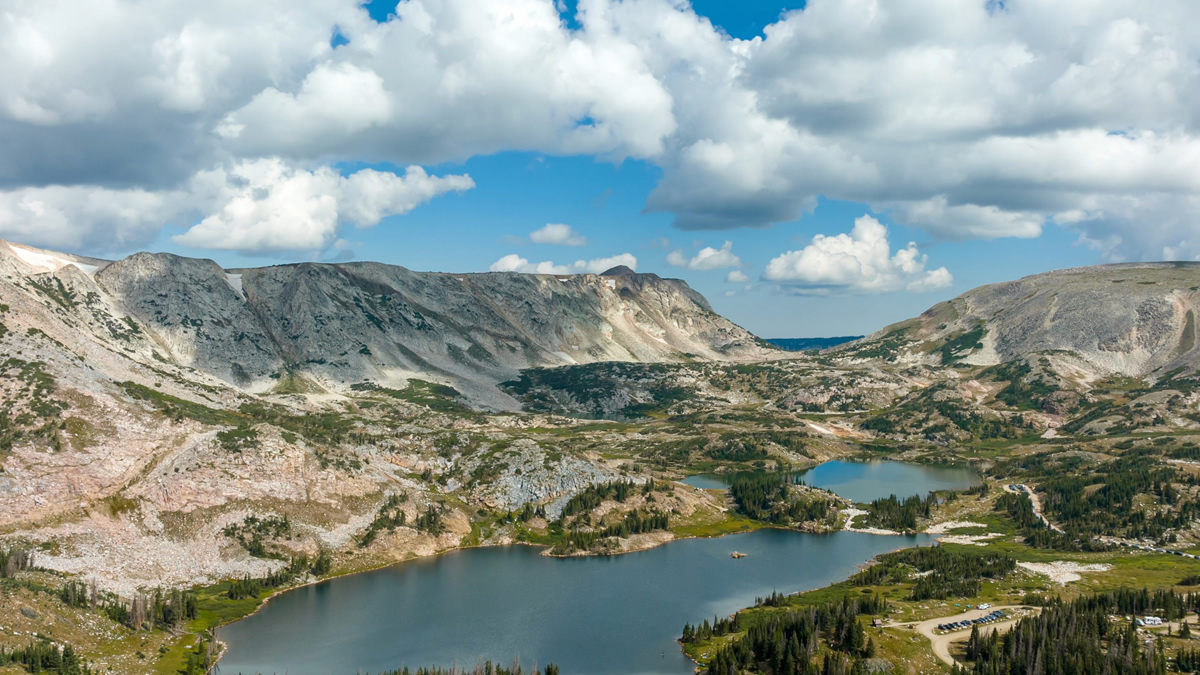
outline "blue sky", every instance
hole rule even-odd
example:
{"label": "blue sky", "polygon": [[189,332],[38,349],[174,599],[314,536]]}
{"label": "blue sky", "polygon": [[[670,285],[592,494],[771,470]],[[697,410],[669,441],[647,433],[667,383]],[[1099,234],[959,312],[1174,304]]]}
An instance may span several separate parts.
{"label": "blue sky", "polygon": [[[1058,268],[1100,263],[1097,252],[1075,245],[1077,235],[1052,227],[1039,239],[932,243],[928,237],[875,214],[890,228],[893,244],[914,240],[938,265],[946,264],[956,279],[953,286],[935,292],[821,296],[797,295],[761,283],[758,278],[766,261],[783,251],[803,247],[815,235],[848,232],[858,216],[874,213],[866,203],[822,201],[816,210],[797,221],[766,228],[719,232],[687,232],[672,228],[670,213],[644,213],[646,198],[662,174],[656,166],[632,158],[615,165],[589,157],[557,157],[521,152],[508,152],[437,166],[434,170],[470,174],[479,186],[469,192],[438,199],[409,214],[387,218],[376,227],[348,232],[356,259],[379,261],[427,271],[486,271],[500,254],[516,253],[528,259],[564,261],[607,256],[627,250],[639,258],[638,271],[684,279],[708,298],[718,312],[763,337],[798,337],[866,334],[920,313],[932,305],[974,287]],[[803,9],[805,2],[696,0],[693,9],[732,37],[751,40],[788,10]],[[702,246],[720,247],[727,240],[748,265],[752,288],[724,282],[728,270],[690,271],[667,265],[662,240],[690,252]],[[506,238],[524,236],[548,223],[567,223],[590,240],[588,245],[567,250],[555,245],[507,243]],[[213,256],[225,266],[279,264],[279,259],[220,254]],[[184,255],[203,256],[212,252],[182,247],[169,241],[169,229],[155,247]],[[395,3],[375,0],[365,5],[375,20],[386,21]],[[576,4],[566,1],[563,17],[570,23]]]}
{"label": "blue sky", "polygon": [[[529,153],[507,152],[433,167],[433,172],[469,173],[478,185],[472,191],[440,197],[405,215],[389,217],[373,228],[346,231],[356,260],[372,260],[424,271],[481,272],[503,254],[516,253],[531,260],[574,261],[629,251],[639,258],[638,271],[683,279],[706,296],[718,312],[763,337],[799,337],[865,334],[915,315],[935,304],[979,285],[1009,280],[1049,270],[1102,262],[1097,251],[1076,244],[1077,234],[1051,225],[1040,238],[934,242],[921,231],[908,229],[876,214],[889,227],[893,246],[915,240],[935,265],[947,265],[956,280],[951,287],[928,293],[839,294],[834,296],[803,296],[779,290],[758,280],[766,261],[784,251],[803,247],[816,233],[835,234],[851,230],[855,218],[872,212],[868,204],[822,201],[814,212],[792,222],[761,228],[726,231],[682,231],[671,226],[671,213],[643,213],[646,197],[662,174],[658,168],[636,159],[613,164],[586,157],[553,157]],[[668,251],[679,247],[692,254],[700,244],[719,248],[727,239],[745,262],[754,289],[724,282],[728,270],[692,271],[668,265],[665,260]],[[152,248],[190,256],[211,257],[227,267],[269,265],[289,261],[275,257],[244,257],[235,253],[190,249],[169,241],[182,229],[167,228]],[[508,243],[507,237],[523,237],[548,223],[566,223],[590,240],[584,247]],[[671,242],[669,249],[658,244],[663,238]]]}
{"label": "blue sky", "polygon": [[[64,16],[41,3],[25,4],[0,31],[11,57],[0,90],[0,173],[0,237],[47,248],[111,257],[146,249],[214,259],[228,268],[305,261],[373,260],[429,271],[600,271],[608,259],[635,261],[638,271],[685,279],[731,319],[764,337],[809,337],[869,333],[979,285],[1066,267],[1129,260],[1200,259],[1200,79],[1199,5],[1189,0],[1142,3],[1095,0],[1084,14],[1057,0],[999,3],[977,0],[819,0],[797,3],[701,0],[592,0],[553,0],[258,0],[220,0],[193,6],[113,0]],[[550,224],[571,228],[557,243],[531,243],[531,234]]]}

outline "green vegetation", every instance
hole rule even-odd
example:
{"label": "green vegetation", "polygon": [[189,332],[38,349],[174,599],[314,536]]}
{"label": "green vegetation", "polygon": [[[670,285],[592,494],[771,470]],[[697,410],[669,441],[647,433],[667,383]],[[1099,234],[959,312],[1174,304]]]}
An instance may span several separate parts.
{"label": "green vegetation", "polygon": [[176,422],[188,418],[207,425],[236,425],[241,421],[236,414],[226,410],[215,409],[160,392],[152,388],[133,382],[127,381],[121,383],[121,387],[131,398],[145,402]]}
{"label": "green vegetation", "polygon": [[873,359],[880,358],[890,362],[895,361],[897,355],[902,348],[911,341],[907,338],[905,329],[897,329],[867,343],[853,347],[848,350],[855,358]]}
{"label": "green vegetation", "polygon": [[1017,361],[994,366],[983,371],[980,377],[989,377],[998,381],[1007,381],[1008,385],[994,396],[996,400],[1011,407],[1023,410],[1041,410],[1047,397],[1059,390],[1060,388],[1041,375],[1031,378],[1034,369],[1028,363]]}
{"label": "green vegetation", "polygon": [[461,393],[452,387],[417,379],[410,379],[405,389],[401,390],[384,388],[368,381],[350,386],[353,391],[379,394],[392,398],[427,407],[433,412],[466,414],[473,412],[469,407],[460,402]]}
{"label": "green vegetation", "polygon": [[1080,598],[1070,602],[1052,602],[1040,615],[1024,618],[1011,630],[1002,635],[996,632],[984,637],[976,627],[972,631],[966,649],[967,668],[955,666],[955,674],[977,674],[1038,672],[1047,675],[1091,675],[1095,673],[1122,673],[1130,675],[1163,675],[1167,670],[1166,653],[1160,642],[1144,645],[1133,622],[1123,618],[1113,621],[1114,616],[1141,616],[1153,614],[1168,620],[1180,619],[1186,611],[1197,610],[1197,596],[1180,596],[1172,591],[1122,590]]}
{"label": "green vegetation", "polygon": [[797,475],[783,473],[736,474],[731,482],[730,492],[740,512],[753,519],[780,525],[794,525],[815,521],[830,524],[836,520],[836,502],[831,498],[797,494],[793,487],[801,483]]}
{"label": "green vegetation", "polygon": [[393,531],[398,527],[406,525],[407,516],[401,505],[408,501],[408,495],[403,493],[389,495],[385,500],[374,519],[360,538],[358,544],[359,548],[365,548],[371,545],[382,531]]}
{"label": "green vegetation", "polygon": [[337,444],[349,436],[355,423],[353,418],[337,412],[296,414],[283,406],[260,402],[244,403],[235,411],[213,408],[167,394],[134,382],[122,382],[121,386],[130,397],[145,402],[175,421],[190,419],[209,425],[235,427],[218,434],[218,440],[225,449],[235,452],[257,446],[257,432],[250,427],[256,424],[267,423],[316,443]]}
{"label": "green vegetation", "polygon": [[63,645],[62,648],[46,639],[41,639],[30,643],[27,647],[10,650],[0,647],[0,667],[12,664],[23,666],[29,673],[36,675],[40,673],[54,673],[58,675],[92,675],[92,671],[86,662],[71,645]]}
{"label": "green vegetation", "polygon": [[[643,483],[623,480],[589,486],[570,499],[564,506],[559,519],[550,524],[548,535],[539,542],[551,546],[552,553],[561,554],[592,550],[614,538],[626,538],[635,534],[670,529],[670,516],[655,507],[635,508],[621,515],[614,511],[605,519],[597,518],[592,512],[607,500],[624,504],[636,497],[641,497],[646,504],[653,503],[655,492],[670,492],[674,489],[669,485],[650,480]],[[518,517],[526,522],[539,514],[546,515],[543,509],[527,504],[523,512],[515,515],[510,513],[506,519],[513,523]]]}
{"label": "green vegetation", "polygon": [[885,582],[900,583],[916,578],[909,596],[910,600],[917,601],[955,597],[970,598],[979,595],[983,579],[1001,579],[1016,569],[1016,560],[1008,554],[990,551],[964,551],[940,547],[917,547],[877,557],[878,563],[851,577],[850,584],[857,586],[875,586]]}
{"label": "green vegetation", "polygon": [[[730,673],[770,673],[774,675],[812,675],[859,672],[859,661],[875,656],[874,640],[868,637],[859,616],[883,614],[887,608],[887,601],[874,596],[770,613],[760,617],[745,628],[745,633],[734,638],[718,649],[704,671],[714,675]],[[722,629],[727,632],[742,629],[741,615],[736,615],[732,626]],[[767,599],[768,604],[787,604],[787,599],[779,596]]]}
{"label": "green vegetation", "polygon": [[274,539],[289,538],[292,532],[291,520],[286,516],[271,516],[260,518],[254,515],[249,515],[239,524],[232,524],[225,527],[222,532],[226,536],[236,540],[253,556],[262,558],[279,559],[284,559],[280,553],[268,550],[267,542]]}
{"label": "green vegetation", "polygon": [[648,494],[654,490],[653,480],[641,485],[630,481],[617,481],[595,485],[590,485],[581,492],[572,497],[564,506],[561,513],[562,520],[578,514],[589,512],[597,507],[605,500],[612,500],[623,503],[632,496],[636,494]]}
{"label": "green vegetation", "polygon": [[868,513],[865,520],[866,524],[870,527],[895,530],[915,530],[918,523],[918,517],[928,519],[931,515],[931,510],[937,503],[937,497],[931,493],[923,498],[918,495],[913,495],[901,501],[894,495],[884,498],[873,500],[867,507]]}
{"label": "green vegetation", "polygon": [[259,447],[258,432],[254,429],[246,425],[240,425],[237,427],[219,432],[217,435],[217,440],[220,446],[225,450],[229,452],[240,452],[244,449],[249,449]]}
{"label": "green vegetation", "polygon": [[986,333],[986,329],[981,324],[968,331],[947,339],[943,345],[937,350],[940,354],[943,365],[951,365],[959,361],[974,350],[982,348],[982,339]]}
{"label": "green vegetation", "polygon": [[1020,418],[1008,418],[986,409],[970,405],[957,396],[950,383],[939,383],[921,390],[891,409],[873,416],[862,423],[864,429],[885,435],[900,435],[915,436],[926,442],[943,443],[953,440],[962,441],[970,440],[1019,439],[1029,435],[1030,431],[1026,422]]}
{"label": "green vegetation", "polygon": [[11,578],[18,572],[28,570],[33,567],[35,555],[32,549],[14,547],[8,548],[4,547],[0,547],[0,578]]}
{"label": "green vegetation", "polygon": [[0,452],[9,451],[17,442],[44,441],[54,450],[59,450],[62,446],[58,433],[61,423],[61,414],[69,408],[68,404],[53,397],[57,387],[56,379],[47,372],[45,363],[38,361],[27,361],[13,356],[0,361],[0,379],[7,385],[8,397],[0,403]]}
{"label": "green vegetation", "polygon": [[[1098,535],[1164,540],[1170,533],[1189,526],[1200,514],[1200,504],[1187,496],[1180,486],[1200,485],[1200,478],[1163,463],[1157,458],[1162,446],[1150,446],[1145,450],[1128,449],[1124,455],[1097,463],[1088,463],[1080,456],[1061,457],[1056,453],[1038,453],[1008,460],[993,469],[994,475],[1036,480],[1049,518],[1065,530],[1071,539],[1086,540]],[[998,507],[1006,510],[1018,525],[1026,530],[1040,529],[1033,516],[1020,502],[1029,500],[1017,495],[1007,495],[998,500]],[[1144,509],[1144,496],[1150,496],[1160,507],[1153,510]]]}
{"label": "green vegetation", "polygon": [[302,553],[292,558],[287,565],[268,575],[258,578],[246,576],[241,579],[235,579],[224,584],[224,595],[230,600],[257,599],[266,591],[283,587],[308,574],[320,576],[328,573],[332,566],[332,556],[324,549],[314,560]]}
{"label": "green vegetation", "polygon": [[669,516],[664,513],[635,511],[626,514],[621,522],[599,529],[584,530],[573,529],[565,534],[557,545],[551,551],[558,554],[589,550],[603,540],[615,537],[626,538],[632,535],[659,530],[667,530],[669,526]]}
{"label": "green vegetation", "polygon": [[77,305],[74,292],[68,290],[59,278],[48,275],[39,278],[30,278],[29,282],[32,288],[44,295],[65,310],[73,310]]}
{"label": "green vegetation", "polygon": [[[583,365],[523,370],[518,380],[502,383],[501,387],[522,401],[529,411],[574,414],[587,418],[630,419],[662,415],[675,404],[692,399],[692,389],[671,383],[669,376],[680,368],[674,365],[603,362]],[[623,399],[622,392],[630,395]]]}

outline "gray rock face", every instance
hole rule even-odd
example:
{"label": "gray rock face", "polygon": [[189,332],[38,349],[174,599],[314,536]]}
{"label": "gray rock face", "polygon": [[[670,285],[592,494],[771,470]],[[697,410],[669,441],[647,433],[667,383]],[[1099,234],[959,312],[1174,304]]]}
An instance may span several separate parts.
{"label": "gray rock face", "polygon": [[1181,368],[1190,371],[1200,368],[1200,351],[1197,344],[1196,323],[1200,308],[1200,263],[1149,263],[1097,266],[1056,271],[974,289],[953,300],[935,306],[917,318],[886,328],[864,342],[885,340],[889,334],[900,334],[931,354],[943,344],[980,326],[984,329],[980,347],[968,351],[963,362],[983,364],[1011,361],[1033,353],[1064,352],[1083,361],[1098,375],[1116,374],[1142,377]]}
{"label": "gray rock face", "polygon": [[705,300],[682,282],[645,275],[600,276],[582,275],[563,277],[509,273],[467,274],[420,273],[374,262],[333,265],[304,264],[240,271],[248,303],[285,363],[335,381],[349,382],[424,373],[467,382],[500,382],[523,368],[600,361],[672,361],[689,354],[716,359],[758,358],[767,351],[750,333],[713,313]]}
{"label": "gray rock face", "polygon": [[212,261],[192,259],[168,254],[139,253],[104,267],[95,278],[131,316],[147,328],[177,363],[207,372],[227,381],[244,386],[254,378],[264,378],[280,369],[282,362],[275,345],[236,286],[238,282]]}
{"label": "gray rock face", "polygon": [[493,387],[524,368],[605,361],[665,362],[694,357],[725,360],[759,359],[775,351],[745,330],[712,312],[706,300],[683,282],[617,268],[612,275],[531,275],[512,273],[462,274],[423,273],[377,263],[301,264],[226,271],[213,262],[164,254],[139,253],[111,263],[0,243],[0,256],[18,273],[29,273],[29,260],[45,261],[45,272],[77,277],[113,316],[132,318],[171,361],[256,392],[267,390],[298,375],[331,388],[370,380],[389,383],[415,376],[449,382],[482,402],[503,405],[508,398]]}

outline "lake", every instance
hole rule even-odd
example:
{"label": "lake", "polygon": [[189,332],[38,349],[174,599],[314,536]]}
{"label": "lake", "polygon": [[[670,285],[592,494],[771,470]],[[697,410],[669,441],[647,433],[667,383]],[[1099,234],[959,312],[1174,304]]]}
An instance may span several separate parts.
{"label": "lake", "polygon": [[[469,549],[404,563],[381,570],[339,578],[279,595],[254,615],[220,630],[220,638],[231,646],[219,666],[223,674],[353,675],[409,666],[472,666],[477,660],[489,658],[507,664],[517,655],[525,666],[555,662],[567,675],[644,673],[687,674],[694,669],[675,641],[685,624],[731,614],[776,590],[790,592],[822,587],[846,578],[876,554],[934,541],[929,535],[894,537],[842,532],[819,536],[771,529],[720,538],[681,540],[651,550],[617,556],[561,559],[540,556],[540,549],[522,546]],[[738,561],[728,555],[735,550],[749,554]]]}
{"label": "lake", "polygon": [[[806,484],[829,490],[856,503],[865,503],[894,494],[902,498],[917,494],[923,496],[931,491],[965,489],[979,483],[979,476],[973,469],[963,466],[912,464],[890,461],[857,462],[853,461],[829,461],[799,474]],[[700,474],[686,478],[681,482],[704,489],[724,489],[728,487],[730,476],[720,474]]]}
{"label": "lake", "polygon": [[[222,674],[348,675],[419,666],[473,666],[478,659],[508,663],[516,656],[525,664],[555,662],[567,675],[652,674],[688,674],[694,669],[675,641],[685,624],[728,615],[775,591],[792,592],[822,587],[849,577],[857,567],[880,553],[934,541],[934,536],[878,536],[845,531],[821,536],[772,529],[720,538],[677,541],[646,551],[617,556],[560,559],[540,556],[541,549],[521,546],[470,549],[398,564],[381,570],[336,579],[279,595],[253,616],[221,629],[220,637],[230,646],[219,667]],[[832,462],[804,472],[805,481],[862,503],[893,493],[903,496],[972,486],[979,478],[968,468],[881,462]],[[703,488],[727,488],[723,476],[693,476],[684,482]],[[735,550],[749,554],[738,561],[728,555]]]}

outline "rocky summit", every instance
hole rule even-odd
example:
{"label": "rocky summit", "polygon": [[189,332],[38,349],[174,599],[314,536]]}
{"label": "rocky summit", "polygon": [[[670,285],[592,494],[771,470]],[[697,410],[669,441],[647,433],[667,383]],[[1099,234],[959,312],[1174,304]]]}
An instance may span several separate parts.
{"label": "rocky summit", "polygon": [[1039,354],[1062,361],[1089,378],[1111,376],[1156,377],[1195,369],[1200,362],[1196,331],[1197,316],[1200,312],[1200,263],[1173,262],[1108,265],[1060,270],[974,289],[952,300],[934,306],[920,316],[886,328],[845,349],[885,351],[901,360],[993,366]]}
{"label": "rocky summit", "polygon": [[0,241],[5,299],[22,294],[42,307],[36,311],[50,332],[91,325],[89,340],[137,362],[173,364],[205,374],[249,392],[262,393],[283,386],[313,391],[338,391],[365,382],[396,385],[416,376],[451,384],[485,407],[512,408],[513,402],[493,386],[527,368],[608,361],[667,362],[695,358],[714,360],[755,360],[774,353],[774,348],[714,312],[705,299],[682,281],[616,268],[600,275],[458,274],[415,272],[401,267],[372,263],[322,264],[308,263],[226,271],[211,261],[142,252],[114,262],[55,253]]}

